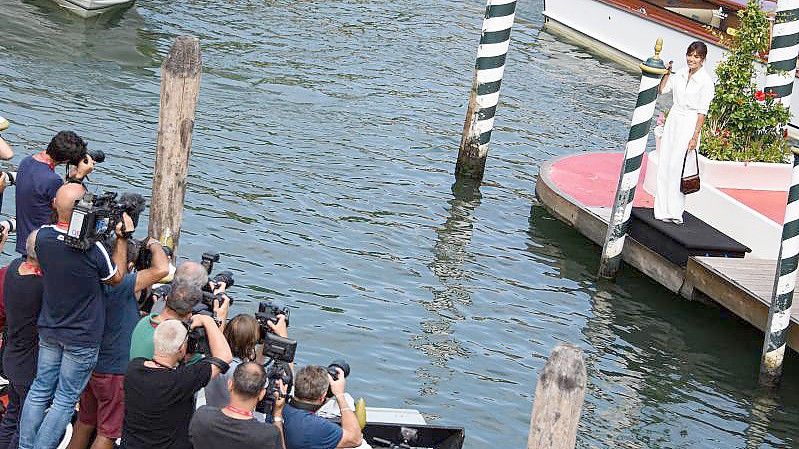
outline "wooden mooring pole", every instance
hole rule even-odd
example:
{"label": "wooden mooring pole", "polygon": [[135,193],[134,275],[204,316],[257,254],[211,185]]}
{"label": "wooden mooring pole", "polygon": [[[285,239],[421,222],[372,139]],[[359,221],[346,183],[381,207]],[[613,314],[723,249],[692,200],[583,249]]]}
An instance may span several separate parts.
{"label": "wooden mooring pole", "polygon": [[585,393],[587,375],[582,352],[578,347],[568,344],[560,344],[554,348],[538,378],[532,412],[527,449],[571,449],[575,447],[577,430]]}
{"label": "wooden mooring pole", "polygon": [[198,98],[202,65],[199,39],[189,36],[178,36],[175,41],[161,67],[160,107],[155,168],[153,182],[149,224],[149,234],[172,248],[176,254],[182,220],[189,156],[190,155],[196,106]]}
{"label": "wooden mooring pole", "polygon": [[516,0],[488,0],[483,23],[477,59],[455,172],[457,177],[481,181],[483,177],[489,142],[493,126],[511,33],[515,15]]}
{"label": "wooden mooring pole", "polygon": [[641,168],[656,100],[658,95],[658,86],[661,78],[667,71],[659,56],[663,43],[662,38],[658,38],[655,45],[655,55],[639,65],[642,73],[635,110],[633,114],[617,189],[600,260],[599,276],[608,279],[615,277],[620,267],[623,247],[629,224],[635,192],[640,176]]}

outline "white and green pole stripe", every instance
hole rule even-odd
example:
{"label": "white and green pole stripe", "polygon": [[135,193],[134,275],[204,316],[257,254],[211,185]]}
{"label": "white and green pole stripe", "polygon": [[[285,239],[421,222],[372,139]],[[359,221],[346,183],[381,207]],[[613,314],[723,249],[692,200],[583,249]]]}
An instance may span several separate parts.
{"label": "white and green pole stripe", "polygon": [[799,148],[793,146],[793,169],[783,224],[782,237],[767,325],[760,370],[760,383],[768,385],[777,383],[781,375],[788,331],[790,323],[792,301],[795,288],[799,255]]}
{"label": "white and green pole stripe", "polygon": [[613,278],[618,271],[621,261],[623,247],[629,223],[636,187],[638,183],[643,159],[658,92],[658,87],[662,75],[666,73],[666,69],[659,55],[662,48],[662,39],[658,37],[655,47],[655,55],[640,65],[642,75],[635,109],[633,115],[618,185],[600,261],[599,276],[605,278]]}
{"label": "white and green pole stripe", "polygon": [[[799,259],[799,149],[792,144],[793,160],[793,170],[783,225],[781,245],[777,262],[774,284],[764,342],[760,370],[760,384],[771,385],[778,383],[781,376],[797,273],[797,263]],[[778,0],[768,60],[768,70],[765,91],[774,93],[777,100],[790,109],[796,70],[796,63],[799,52],[799,0]]]}
{"label": "white and green pole stripe", "polygon": [[472,86],[463,131],[456,168],[456,176],[481,180],[484,173],[489,141],[491,136],[510,39],[510,35],[515,16],[516,0],[488,0],[485,13]]}
{"label": "white and green pole stripe", "polygon": [[799,53],[799,0],[778,0],[776,9],[775,20],[772,31],[772,40],[768,58],[768,70],[765,91],[772,92],[776,95],[775,99],[789,108],[791,104],[791,98],[796,72],[797,57]]}

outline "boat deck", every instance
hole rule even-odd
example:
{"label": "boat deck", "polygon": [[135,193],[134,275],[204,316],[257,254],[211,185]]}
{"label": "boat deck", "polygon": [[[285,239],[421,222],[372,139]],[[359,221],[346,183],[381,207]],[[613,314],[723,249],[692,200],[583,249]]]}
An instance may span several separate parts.
{"label": "boat deck", "polygon": [[[677,266],[644,245],[628,236],[623,253],[624,261],[670,290],[689,299],[696,299],[699,292],[762,331],[766,327],[777,261],[747,258],[690,257],[686,267]],[[542,204],[552,215],[573,228],[598,245],[602,245],[607,231],[609,217],[622,159],[622,153],[586,153],[553,160],[541,166],[536,185],[536,194]],[[749,200],[776,222],[781,222],[785,207],[782,194],[763,195],[756,191],[734,192],[744,204]],[[799,308],[794,308],[788,338],[788,346],[799,352]],[[635,206],[651,207],[651,196],[638,185],[635,198]],[[799,294],[795,294],[796,301],[799,302]]]}

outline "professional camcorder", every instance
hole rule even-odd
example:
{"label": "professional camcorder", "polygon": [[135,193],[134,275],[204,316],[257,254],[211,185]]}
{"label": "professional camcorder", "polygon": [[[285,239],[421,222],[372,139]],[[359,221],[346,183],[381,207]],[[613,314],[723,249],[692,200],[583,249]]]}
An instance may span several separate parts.
{"label": "professional camcorder", "polygon": [[[195,306],[194,313],[199,313],[213,315],[214,311],[213,306],[214,299],[216,299],[221,303],[224,299],[219,295],[214,295],[213,292],[221,283],[224,283],[226,290],[236,284],[231,271],[223,271],[216,274],[207,284],[202,287],[203,296],[200,302]],[[219,262],[219,254],[214,252],[206,252],[202,254],[200,263],[206,270],[210,277],[213,270],[214,263]],[[231,305],[234,300],[228,296]]]}
{"label": "professional camcorder", "polygon": [[[139,215],[144,208],[144,198],[137,194],[123,194],[117,201],[117,192],[106,192],[102,195],[96,196],[87,192],[83,197],[76,201],[70,221],[68,231],[64,241],[70,247],[86,250],[99,241],[109,246],[108,242],[114,234],[115,226],[123,220],[123,213],[127,213],[131,218],[135,226],[138,222]],[[132,236],[133,229],[123,229],[123,233],[127,239]]]}
{"label": "professional camcorder", "polygon": [[286,306],[281,306],[269,301],[264,301],[259,303],[259,310],[255,313],[255,317],[259,324],[260,325],[262,338],[271,332],[271,330],[267,324],[269,322],[276,324],[278,321],[278,315],[284,315],[285,317],[286,327],[289,323],[290,309]]}
{"label": "professional camcorder", "polygon": [[280,393],[277,383],[278,380],[282,381],[287,387],[287,391],[291,391],[293,384],[293,375],[290,364],[294,359],[297,345],[297,341],[275,335],[274,333],[266,333],[264,337],[264,346],[263,353],[267,360],[265,364],[267,376],[266,394],[263,400],[258,403],[256,410],[263,413],[271,413],[274,403],[274,393]]}

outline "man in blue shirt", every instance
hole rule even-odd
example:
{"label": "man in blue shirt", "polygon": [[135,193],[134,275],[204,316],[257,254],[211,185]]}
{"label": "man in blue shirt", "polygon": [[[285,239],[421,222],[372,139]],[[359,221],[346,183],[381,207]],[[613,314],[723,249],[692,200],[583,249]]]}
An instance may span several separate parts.
{"label": "man in blue shirt", "polygon": [[[169,260],[158,239],[149,238],[145,247],[140,248],[132,242],[128,242],[127,259],[127,273],[119,285],[113,286],[103,286],[105,294],[105,327],[97,363],[86,388],[80,398],[78,418],[67,449],[86,449],[91,441],[92,433],[96,430],[96,439],[92,445],[92,449],[112,449],[116,439],[121,437],[125,407],[124,400],[124,377],[127,367],[132,332],[140,318],[137,300],[141,292],[156,283],[169,273]],[[139,253],[147,247],[152,253],[151,266],[140,271],[135,271],[134,263]]]}
{"label": "man in blue shirt", "polygon": [[77,134],[71,131],[60,131],[51,141],[46,150],[24,158],[19,165],[15,182],[17,233],[16,251],[22,255],[26,254],[25,243],[29,233],[43,225],[52,223],[51,216],[53,209],[53,202],[57,191],[63,184],[63,180],[55,171],[55,166],[62,164],[76,164],[76,169],[72,177],[79,181],[83,179],[93,170],[94,162],[87,153],[86,144]]}
{"label": "man in blue shirt", "polygon": [[[69,183],[59,188],[54,202],[58,216],[58,224],[39,228],[35,246],[43,276],[43,295],[41,309],[37,323],[39,334],[39,350],[36,377],[25,400],[20,422],[19,449],[55,449],[72,415],[79,396],[85,387],[97,361],[104,326],[105,312],[103,301],[102,283],[117,285],[122,281],[123,272],[114,265],[124,265],[127,246],[121,222],[116,229],[117,237],[113,261],[104,247],[98,242],[85,251],[67,246],[64,240],[75,201],[82,197],[85,191],[81,184]],[[133,230],[133,224],[128,215],[123,213],[125,230]]]}
{"label": "man in blue shirt", "polygon": [[[335,368],[339,371],[336,381],[329,375],[326,369],[320,366],[311,365],[303,368],[296,373],[294,387],[294,395],[283,410],[284,429],[286,449],[320,449],[351,448],[360,446],[362,442],[362,433],[355,414],[346,402],[345,395],[346,380],[343,371],[339,368]],[[341,413],[341,427],[314,413],[326,402],[328,389],[333,393]]]}

